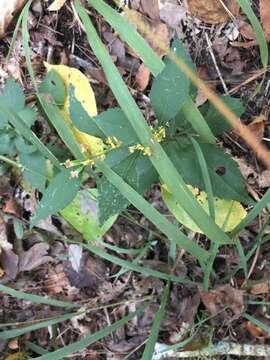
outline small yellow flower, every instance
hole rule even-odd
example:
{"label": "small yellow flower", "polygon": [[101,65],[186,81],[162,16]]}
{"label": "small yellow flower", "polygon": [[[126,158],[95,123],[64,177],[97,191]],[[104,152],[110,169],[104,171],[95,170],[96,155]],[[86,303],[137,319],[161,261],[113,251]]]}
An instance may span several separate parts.
{"label": "small yellow flower", "polygon": [[166,136],[166,132],[165,128],[161,126],[162,127],[160,127],[155,131],[154,131],[153,135],[155,139],[157,142],[161,142]]}
{"label": "small yellow flower", "polygon": [[122,145],[122,141],[118,140],[116,137],[112,136],[113,137],[108,137],[106,140],[106,144],[107,144],[113,149],[120,147]]}
{"label": "small yellow flower", "polygon": [[130,153],[134,153],[136,151],[140,151],[144,154],[143,155],[147,156],[151,156],[152,155],[152,151],[151,151],[150,147],[145,147],[141,144],[137,144],[129,147],[129,151]]}

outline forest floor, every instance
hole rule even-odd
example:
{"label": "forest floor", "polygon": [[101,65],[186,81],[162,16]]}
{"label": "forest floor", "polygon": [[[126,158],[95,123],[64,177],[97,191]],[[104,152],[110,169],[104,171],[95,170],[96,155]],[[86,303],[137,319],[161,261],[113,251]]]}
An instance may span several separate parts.
{"label": "forest floor", "polygon": [[[119,267],[84,250],[79,272],[75,270],[70,257],[69,246],[63,239],[63,235],[82,241],[81,236],[59,217],[55,216],[49,218],[30,231],[28,223],[37,206],[38,193],[25,187],[15,170],[4,173],[1,167],[0,186],[0,245],[4,238],[11,244],[10,250],[0,252],[0,283],[25,292],[94,307],[92,311],[52,327],[46,327],[9,340],[0,340],[0,359],[7,359],[9,355],[25,349],[30,342],[50,351],[71,343],[88,334],[93,333],[119,319],[137,304],[154,295],[157,300],[149,306],[145,312],[120,329],[76,355],[72,359],[125,359],[140,359],[163,293],[163,280],[130,271],[118,276]],[[233,9],[230,15],[217,7],[214,0],[206,1],[192,0],[189,12],[184,1],[168,0],[130,0],[128,6],[142,14],[145,22],[151,26],[152,31],[169,45],[176,35],[181,39],[197,67],[198,74],[218,93],[240,98],[246,110],[240,119],[268,146],[270,146],[269,100],[270,86],[270,73],[266,71],[264,80],[258,94],[253,94],[262,80],[263,71],[258,44],[244,14]],[[248,282],[244,282],[243,271],[235,271],[241,259],[236,248],[228,246],[220,251],[215,260],[211,291],[205,293],[197,286],[186,284],[175,284],[171,286],[169,300],[159,334],[158,346],[178,343],[186,339],[187,329],[194,327],[194,337],[181,351],[193,351],[203,348],[211,341],[215,344],[221,341],[256,346],[265,344],[263,358],[270,358],[270,335],[241,316],[244,310],[252,314],[266,325],[270,326],[269,306],[250,304],[250,301],[270,301],[270,242],[265,242],[248,261]],[[35,0],[31,7],[29,21],[31,58],[37,78],[42,79],[45,72],[43,61],[76,67],[86,74],[93,86],[99,112],[117,105],[109,86],[99,63],[89,48],[86,37],[78,23],[71,2],[67,1],[59,12],[47,11],[52,1]],[[183,252],[178,253],[174,264],[168,261],[170,249],[163,236],[131,205],[104,237],[104,241],[119,248],[130,249],[147,248],[139,263],[150,268],[179,276],[188,274],[190,278],[199,279],[202,271],[193,257]],[[149,91],[152,79],[147,69],[110,27],[93,9],[88,6],[89,12],[101,36],[130,90],[149,122],[155,117],[149,105]],[[266,170],[236,133],[231,132],[219,138],[219,144],[235,158],[245,179],[249,195],[256,200],[260,199],[270,185],[270,171]],[[0,41],[0,86],[10,74],[23,86],[28,104],[33,101],[33,85],[27,73],[21,34],[17,37],[13,53],[7,65],[6,59],[16,21],[16,17]],[[64,314],[66,310],[15,298],[0,291],[0,326],[6,323],[19,322],[30,324],[35,320],[48,319]],[[255,243],[265,216],[263,214],[239,234],[244,250],[248,251]],[[59,143],[57,136],[40,116],[34,126],[34,131],[45,143]],[[166,213],[161,198],[159,186],[154,186],[145,196],[156,208]],[[262,20],[265,31],[270,30],[270,16],[268,25],[262,10],[262,5],[259,1],[252,1],[253,11]],[[236,355],[217,354],[216,359],[235,359],[242,355],[241,348]],[[23,223],[23,234],[19,237],[14,224],[14,218]],[[200,91],[195,102],[200,106],[208,100]],[[124,260],[134,261],[133,252],[118,254]],[[195,324],[218,312],[196,330]],[[174,354],[166,357],[170,359],[182,356]],[[270,227],[266,226],[265,235],[270,234]]]}

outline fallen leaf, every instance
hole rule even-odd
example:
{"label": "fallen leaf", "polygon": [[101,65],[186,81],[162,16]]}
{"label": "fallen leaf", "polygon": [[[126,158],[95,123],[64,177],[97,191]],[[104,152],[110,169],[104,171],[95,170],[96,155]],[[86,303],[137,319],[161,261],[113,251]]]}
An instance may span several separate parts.
{"label": "fallen leaf", "polygon": [[51,11],[58,11],[63,7],[66,2],[66,0],[54,0],[52,4],[49,6],[48,10]]}
{"label": "fallen leaf", "polygon": [[261,141],[264,135],[265,128],[266,122],[266,116],[262,114],[258,116],[248,125],[248,127],[255,136],[259,142],[260,141]]}
{"label": "fallen leaf", "polygon": [[150,76],[150,72],[148,68],[142,63],[139,68],[136,74],[135,79],[137,85],[139,90],[142,91],[144,91],[148,85],[149,84]]}
{"label": "fallen leaf", "polygon": [[160,2],[160,19],[168,25],[168,26],[172,28],[176,28],[180,25],[182,20],[186,18],[186,14],[187,12],[186,8],[180,5],[171,3],[172,2],[166,1],[164,3]]}
{"label": "fallen leaf", "polygon": [[[196,99],[195,102],[197,107],[199,107],[205,103],[208,99],[206,92],[204,91],[199,87],[197,93]],[[208,82],[210,79],[208,72],[207,66],[202,65],[198,67],[198,77],[206,82]],[[216,87],[215,84],[208,83],[208,86],[213,90],[215,90]]]}
{"label": "fallen leaf", "polygon": [[79,272],[82,255],[82,246],[77,245],[75,244],[71,244],[68,249],[69,259],[73,269],[77,272]]}
{"label": "fallen leaf", "polygon": [[250,321],[248,321],[244,324],[247,331],[248,331],[250,335],[256,338],[262,338],[264,334],[263,330],[255,325]]}
{"label": "fallen leaf", "polygon": [[19,11],[25,2],[27,0],[1,0],[0,3],[0,38],[4,35],[7,28],[17,11]]}
{"label": "fallen leaf", "polygon": [[270,0],[260,0],[260,4],[259,2],[260,8],[260,17],[261,21],[265,34],[266,37],[269,41],[270,37]]}
{"label": "fallen leaf", "polygon": [[[225,22],[231,19],[228,13],[225,9],[220,0],[215,0],[187,0],[189,10],[192,15],[203,21],[207,23],[213,24],[217,24]],[[239,12],[239,6],[236,0],[222,0],[227,8],[233,15],[237,16]]]}
{"label": "fallen leaf", "polygon": [[9,349],[13,350],[17,350],[19,348],[18,337],[14,337],[16,338],[12,338],[9,342],[8,345]]}
{"label": "fallen leaf", "polygon": [[157,0],[141,0],[141,6],[142,12],[152,19],[157,19],[158,21],[160,16],[159,11],[159,1]]}
{"label": "fallen leaf", "polygon": [[62,65],[52,65],[45,62],[45,66],[48,71],[53,70],[60,76],[64,84],[66,93],[65,99],[61,111],[67,123],[70,127],[78,143],[85,147],[92,155],[97,155],[104,152],[104,145],[102,140],[96,137],[89,135],[78,130],[72,123],[70,116],[70,104],[68,92],[70,85],[73,85],[76,98],[79,101],[90,116],[97,116],[97,111],[95,97],[93,90],[86,76],[81,72],[78,69]]}
{"label": "fallen leaf", "polygon": [[252,26],[246,22],[243,22],[239,27],[239,31],[241,35],[245,38],[249,40],[254,40],[256,39],[256,35],[254,31]]}
{"label": "fallen leaf", "polygon": [[47,256],[47,252],[49,248],[49,245],[45,243],[38,243],[34,245],[27,251],[24,251],[19,254],[20,261],[19,262],[19,271],[30,271],[43,264],[49,261],[50,261],[54,260],[49,256]]}
{"label": "fallen leaf", "polygon": [[[246,217],[247,213],[243,206],[239,202],[235,201],[222,199],[214,197],[215,219],[216,224],[222,228],[226,233],[232,230],[240,223],[242,219]],[[165,203],[168,208],[178,221],[185,226],[193,231],[198,233],[202,233],[201,229],[200,229],[175,199],[173,195],[167,189],[166,185],[162,185],[162,196]],[[189,190],[191,191],[204,210],[209,214],[209,209],[208,205],[207,194],[203,191],[199,191],[199,189],[188,185]]]}
{"label": "fallen leaf", "polygon": [[270,170],[266,170],[264,171],[258,176],[258,180],[257,181],[260,188],[266,188],[270,187]]}
{"label": "fallen leaf", "polygon": [[200,291],[201,299],[203,303],[211,315],[215,316],[219,314],[220,317],[228,324],[237,319],[241,316],[245,308],[244,304],[243,291],[234,288],[229,285],[223,285],[217,287],[214,289],[207,292],[202,290]]}
{"label": "fallen leaf", "polygon": [[258,283],[252,286],[250,290],[250,293],[254,295],[267,294],[269,293],[270,289],[270,280],[267,280],[261,283]]}
{"label": "fallen leaf", "polygon": [[[158,20],[151,20],[134,10],[130,10],[124,15],[126,16],[128,21],[133,27],[140,32],[137,28],[137,23],[140,22],[144,23],[151,31],[155,36],[155,42],[158,41],[158,42],[163,44],[163,46],[169,47],[170,43],[170,34],[167,25]],[[148,40],[146,36],[146,39],[155,52],[161,57],[165,56],[165,52],[158,47],[155,46],[151,40]],[[141,35],[144,36],[143,32]]]}

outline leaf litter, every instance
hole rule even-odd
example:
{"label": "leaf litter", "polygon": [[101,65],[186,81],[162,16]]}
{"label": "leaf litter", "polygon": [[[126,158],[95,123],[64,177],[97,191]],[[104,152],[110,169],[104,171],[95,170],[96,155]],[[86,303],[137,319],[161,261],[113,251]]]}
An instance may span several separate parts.
{"label": "leaf litter", "polygon": [[[61,337],[58,344],[64,343],[68,344],[85,335],[93,332],[120,318],[128,311],[135,308],[137,303],[150,296],[154,296],[156,302],[124,330],[120,329],[102,345],[96,344],[89,350],[95,357],[106,348],[113,352],[114,358],[121,358],[141,345],[148,337],[163,291],[164,281],[128,271],[119,278],[114,277],[122,268],[88,254],[78,244],[74,253],[71,246],[59,241],[63,232],[76,240],[81,239],[78,233],[56,218],[48,218],[42,226],[36,227],[34,243],[26,230],[22,239],[23,249],[16,249],[13,231],[12,216],[17,216],[27,222],[34,210],[25,199],[12,198],[7,189],[10,179],[6,181],[1,177],[1,196],[5,197],[4,207],[1,199],[1,211],[12,217],[1,227],[1,247],[10,253],[10,257],[0,255],[2,273],[1,283],[9,272],[8,284],[27,291],[46,296],[50,295],[63,300],[101,306],[110,303],[125,302],[111,310],[97,310],[58,327]],[[220,4],[214,6],[214,2],[188,1],[189,9],[181,1],[153,1],[131,2],[133,9],[141,14],[144,20],[158,36],[162,35],[168,45],[174,29],[182,35],[185,45],[199,65],[206,67],[207,78],[220,92],[220,85],[203,40],[205,24],[213,24],[213,49],[223,76],[231,88],[243,80],[246,71],[253,71],[257,54],[255,45],[254,54],[231,48],[228,25],[232,21],[229,13]],[[242,322],[241,316],[246,309],[244,297],[268,299],[268,280],[259,285],[253,285],[248,292],[228,285],[219,285],[225,268],[240,261],[237,253],[232,250],[229,254],[221,253],[214,265],[213,288],[206,292],[194,286],[172,284],[170,292],[170,297],[161,327],[162,331],[159,341],[165,344],[174,344],[187,338],[188,329],[196,323],[198,315],[205,314],[215,316],[211,323],[219,329],[216,338],[223,338],[228,326],[240,331],[237,324],[242,323],[244,331],[263,341],[268,337],[249,322]],[[32,11],[33,18],[46,14],[40,20],[44,27],[30,27],[32,60],[36,69],[43,72],[42,59],[60,59],[61,64],[67,65],[75,56],[86,61],[86,71],[91,79],[94,72],[102,74],[91,53],[83,54],[84,42],[83,37],[75,27],[74,38],[70,37],[67,20],[72,21],[67,5],[63,6],[58,14],[47,11],[49,4],[36,1]],[[134,92],[149,118],[153,117],[147,106],[147,89],[151,79],[148,72],[129,49],[125,48],[119,38],[102,22],[102,35],[118,67],[126,77],[133,76],[132,86],[145,93]],[[135,250],[145,245],[149,233],[121,218],[104,238],[108,244]],[[3,307],[0,313],[3,322],[13,321],[28,321],[44,317],[38,306],[3,295]],[[175,270],[167,261],[169,250],[166,243],[159,241],[158,245],[148,251],[140,261],[142,265],[169,273]],[[247,181],[251,174],[256,179],[251,185],[260,193],[270,180],[267,170],[256,166],[250,157],[241,152],[241,160],[248,169]],[[191,257],[182,253],[179,267],[175,272],[179,277],[187,273],[196,280],[202,281],[201,270]],[[263,109],[258,104],[246,115],[258,137],[269,137],[265,121],[257,121]],[[16,63],[13,70],[4,65],[4,69],[21,81],[28,92],[31,86],[22,75],[25,67],[22,53],[18,50],[17,57],[21,59],[20,64]],[[47,348],[51,347],[51,332],[47,329],[30,333],[27,337]],[[102,88],[102,96],[98,106],[115,101],[106,88],[106,79],[97,76],[95,89]],[[239,23],[246,24],[246,20],[239,16],[239,8],[231,1],[224,3]],[[270,24],[265,12],[267,0],[260,2],[261,17],[266,35]],[[164,212],[159,191],[155,190],[147,196]],[[57,140],[47,127],[39,121],[41,131],[38,135]],[[269,265],[262,262],[268,248],[262,245],[260,261],[266,273],[270,271]],[[251,227],[249,240],[241,238],[245,250],[249,249],[249,241],[254,241],[255,230]],[[238,148],[222,139],[224,146],[239,157]],[[147,220],[134,213],[139,223],[154,231]],[[52,28],[58,18],[59,26],[53,34],[45,31],[45,26]],[[136,262],[134,254],[118,254],[121,258]],[[252,279],[262,279],[262,272],[256,267]],[[45,310],[47,317],[56,315],[55,310],[47,306]],[[249,87],[246,93],[241,91],[238,95],[247,99],[253,88]],[[239,272],[233,279],[236,284],[243,281]],[[261,311],[257,314],[263,322],[267,323],[265,314]],[[76,50],[72,53],[70,44],[77,38]],[[23,209],[22,213],[16,210],[16,200]],[[200,338],[203,333],[197,338],[197,346],[204,346]],[[82,211],[90,207],[82,201]],[[239,27],[240,35],[236,35],[237,40],[244,36]],[[201,56],[198,49],[203,42]],[[18,48],[20,48],[20,40],[16,40]],[[135,358],[141,358],[139,350]],[[36,195],[31,192],[32,202]],[[136,71],[131,70],[134,63]],[[80,356],[89,356],[84,352]],[[202,100],[207,105],[207,98]]]}

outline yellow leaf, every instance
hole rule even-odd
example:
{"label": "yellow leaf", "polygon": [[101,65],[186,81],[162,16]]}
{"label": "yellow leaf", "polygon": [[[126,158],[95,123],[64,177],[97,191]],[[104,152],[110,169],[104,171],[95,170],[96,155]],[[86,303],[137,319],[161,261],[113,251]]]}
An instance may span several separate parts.
{"label": "yellow leaf", "polygon": [[63,65],[52,65],[44,62],[47,71],[54,70],[61,78],[64,84],[66,90],[66,94],[64,103],[61,109],[62,114],[72,131],[74,136],[79,144],[85,149],[92,155],[94,156],[104,152],[105,148],[105,145],[102,140],[96,137],[87,134],[78,130],[72,123],[70,116],[70,109],[69,111],[70,103],[68,93],[68,89],[70,85],[74,85],[74,92],[77,99],[82,105],[89,115],[92,117],[97,115],[97,110],[94,92],[86,76],[81,72],[77,69]]}
{"label": "yellow leaf", "polygon": [[[226,200],[215,197],[214,198],[215,218],[215,222],[226,232],[232,231],[241,221],[247,215],[246,211],[240,203],[235,201],[230,200]],[[199,233],[203,233],[200,229],[194,222],[181,206],[175,199],[173,195],[169,192],[167,186],[162,184],[162,196],[165,203],[168,208],[178,221],[185,226],[193,231]],[[205,211],[209,214],[207,195],[205,192],[201,191],[197,188],[188,185],[189,190],[191,191]]]}
{"label": "yellow leaf", "polygon": [[63,6],[66,2],[66,0],[56,0],[49,6],[48,10],[51,11],[59,11]]}

